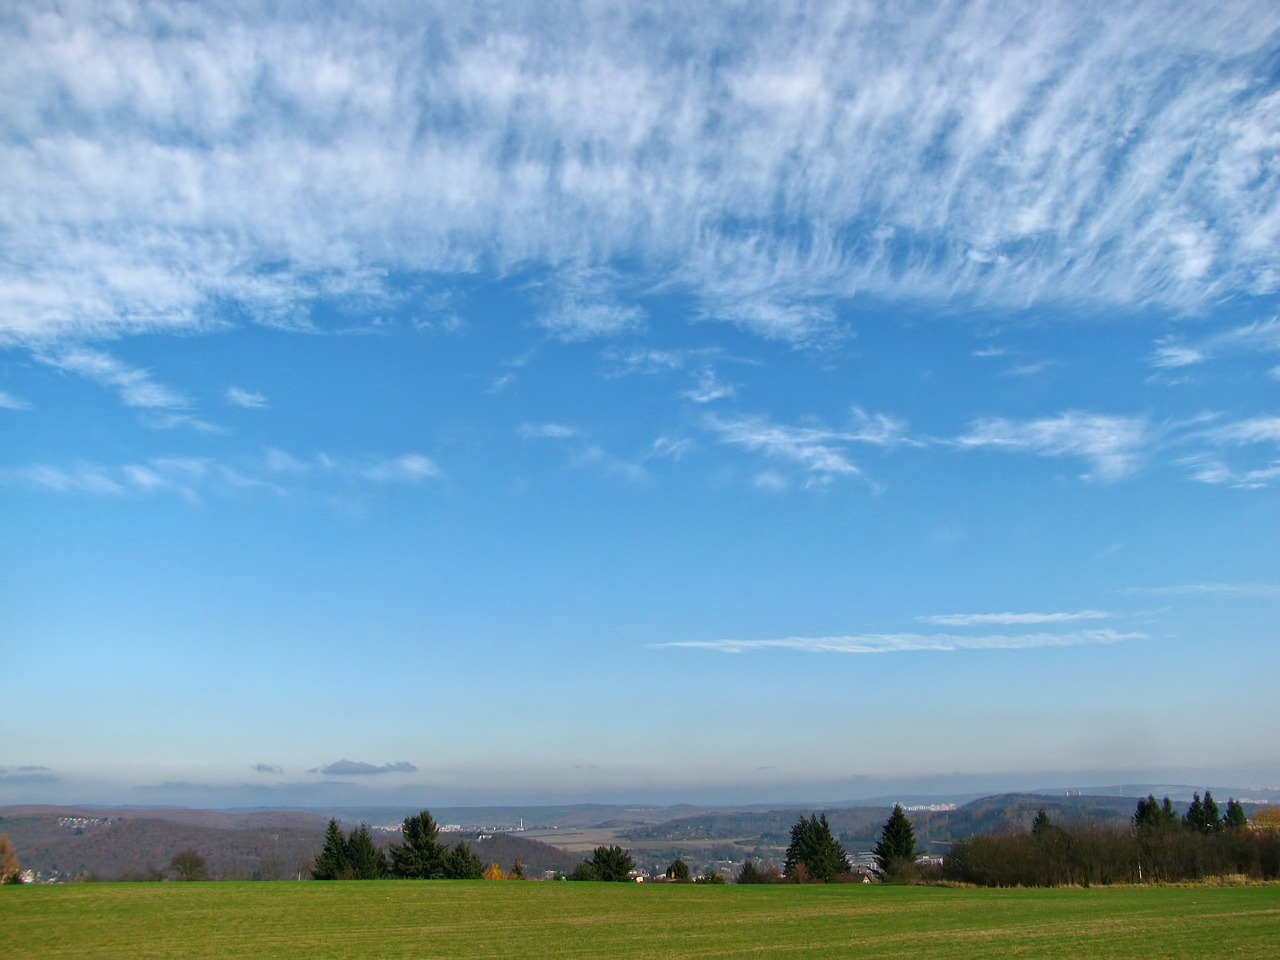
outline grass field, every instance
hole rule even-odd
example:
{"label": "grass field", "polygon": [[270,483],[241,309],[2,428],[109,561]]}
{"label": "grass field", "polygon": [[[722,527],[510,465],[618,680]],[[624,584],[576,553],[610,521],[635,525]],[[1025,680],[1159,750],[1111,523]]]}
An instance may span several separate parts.
{"label": "grass field", "polygon": [[383,882],[96,884],[0,888],[0,954],[28,958],[391,958],[548,957],[552,958],[893,957],[1161,958],[1280,957],[1280,886],[1003,890],[878,886],[729,886],[387,881]]}

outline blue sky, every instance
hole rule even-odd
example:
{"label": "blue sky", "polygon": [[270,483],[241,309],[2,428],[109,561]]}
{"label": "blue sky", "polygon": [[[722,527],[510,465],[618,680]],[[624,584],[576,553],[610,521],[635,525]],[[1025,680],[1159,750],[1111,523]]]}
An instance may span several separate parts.
{"label": "blue sky", "polygon": [[1136,781],[1280,785],[1280,653],[1280,10],[1268,3],[945,4],[504,5],[121,3],[15,3],[0,18],[0,660],[11,715],[0,743],[0,801],[109,801],[195,804],[510,803],[558,800],[839,800],[912,789],[940,792]]}

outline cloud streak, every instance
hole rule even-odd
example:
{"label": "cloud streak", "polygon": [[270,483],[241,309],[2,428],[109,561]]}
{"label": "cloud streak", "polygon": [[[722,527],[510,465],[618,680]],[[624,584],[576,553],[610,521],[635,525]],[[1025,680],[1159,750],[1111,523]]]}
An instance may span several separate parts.
{"label": "cloud streak", "polygon": [[793,637],[763,640],[738,640],[682,641],[654,644],[657,648],[704,649],[722,653],[738,654],[770,650],[781,650],[810,653],[861,654],[883,654],[913,652],[947,652],[985,650],[1016,650],[1120,643],[1145,639],[1147,634],[1136,632],[1118,632],[1110,628],[1061,634],[1046,633],[1008,634],[976,636],[949,634],[896,633],[819,637]]}
{"label": "cloud streak", "polygon": [[950,614],[919,617],[922,622],[932,623],[943,626],[1012,625],[1024,625],[1071,622],[1085,620],[1105,619],[1110,615],[1100,611],[1087,610],[1083,611],[1046,613],[1026,612],[1007,612],[976,614]]}
{"label": "cloud streak", "polygon": [[313,769],[311,773],[318,773],[330,776],[375,776],[396,773],[408,773],[417,772],[418,768],[411,763],[404,761],[377,765],[365,762],[344,759]]}
{"label": "cloud streak", "polygon": [[53,493],[66,494],[76,493],[102,497],[141,497],[172,493],[196,504],[209,495],[231,496],[249,491],[264,492],[280,496],[329,483],[358,484],[419,484],[441,476],[441,470],[431,459],[417,453],[372,460],[337,459],[323,454],[305,461],[278,449],[268,450],[263,457],[230,464],[209,457],[159,456],[138,462],[110,465],[83,462],[69,465],[37,464],[13,468],[0,468],[0,482],[14,483]]}
{"label": "cloud streak", "polygon": [[983,448],[1056,457],[1068,456],[1083,459],[1091,465],[1087,477],[1108,481],[1119,480],[1133,473],[1152,442],[1147,422],[1140,418],[1073,412],[1067,412],[1056,417],[1019,421],[1002,418],[987,418],[974,423],[969,433],[956,439],[954,443],[963,448]]}

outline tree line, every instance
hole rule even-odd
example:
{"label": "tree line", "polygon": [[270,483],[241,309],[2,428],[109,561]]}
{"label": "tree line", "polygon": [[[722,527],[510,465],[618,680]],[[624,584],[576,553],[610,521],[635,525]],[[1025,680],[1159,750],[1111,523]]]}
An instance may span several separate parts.
{"label": "tree line", "polygon": [[[900,805],[895,805],[873,848],[874,876],[884,882],[955,881],[987,886],[1043,886],[1185,881],[1232,874],[1264,879],[1280,879],[1280,829],[1252,829],[1240,802],[1230,799],[1223,813],[1209,791],[1197,795],[1180,818],[1167,797],[1160,803],[1151,795],[1139,801],[1127,830],[1084,824],[1059,827],[1040,809],[1028,831],[969,837],[952,843],[940,866],[922,866],[912,823]],[[518,859],[507,872],[494,863],[486,867],[463,840],[451,849],[439,841],[439,827],[426,810],[402,822],[402,842],[389,845],[389,856],[375,844],[369,828],[363,823],[345,835],[335,819],[329,822],[324,848],[314,861],[313,879],[503,879],[524,877]],[[850,882],[859,879],[841,842],[833,835],[825,813],[800,818],[792,827],[783,869],[745,859],[734,881],[741,884]],[[625,882],[633,878],[636,866],[628,850],[614,845],[598,847],[563,880]],[[693,878],[687,864],[678,858],[667,869],[666,878],[676,882],[724,883],[726,878],[712,870]]]}
{"label": "tree line", "polygon": [[986,886],[1042,886],[1194,881],[1217,876],[1240,875],[1255,879],[1280,879],[1280,831],[1251,828],[1241,803],[1230,799],[1223,814],[1208,790],[1202,799],[1198,792],[1181,818],[1167,797],[1158,803],[1152,794],[1138,802],[1128,829],[1105,828],[1089,824],[1063,827],[1051,823],[1044,809],[1038,812],[1029,831],[973,837],[953,843],[943,861],[941,875],[944,879]]}
{"label": "tree line", "polygon": [[[851,882],[857,879],[843,845],[833,835],[825,814],[803,817],[792,827],[783,870],[745,860],[735,879],[736,883],[818,883]],[[913,826],[900,805],[895,805],[873,849],[874,873],[881,880],[905,880],[913,877],[915,864],[921,852],[917,849]]]}
{"label": "tree line", "polygon": [[486,867],[464,840],[451,848],[439,842],[439,826],[429,812],[425,810],[405,819],[402,824],[402,842],[389,845],[390,856],[375,844],[369,828],[362,823],[345,836],[335,819],[329,820],[324,847],[315,859],[311,876],[317,880],[366,880],[392,877],[406,879],[481,879]]}

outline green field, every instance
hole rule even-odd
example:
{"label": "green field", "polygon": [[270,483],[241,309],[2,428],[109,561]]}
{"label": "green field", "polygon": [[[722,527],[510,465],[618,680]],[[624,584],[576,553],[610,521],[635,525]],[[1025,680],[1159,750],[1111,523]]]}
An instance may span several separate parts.
{"label": "green field", "polygon": [[729,886],[385,881],[379,882],[96,884],[0,888],[0,953],[16,957],[175,958],[406,958],[531,957],[582,958],[831,957],[1022,957],[1123,958],[1280,957],[1280,886],[1005,890],[878,886]]}

